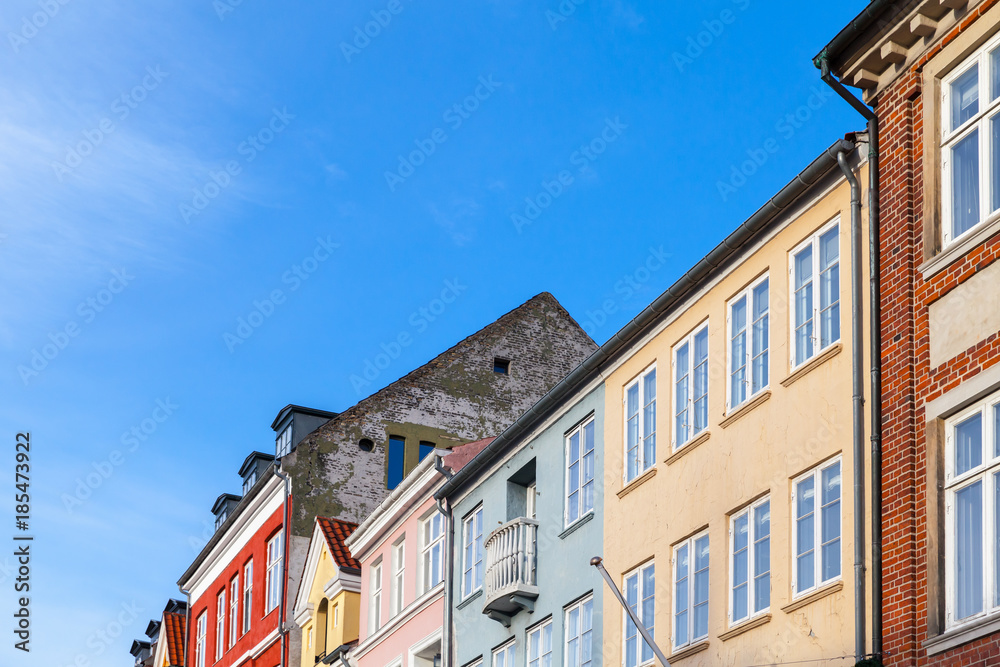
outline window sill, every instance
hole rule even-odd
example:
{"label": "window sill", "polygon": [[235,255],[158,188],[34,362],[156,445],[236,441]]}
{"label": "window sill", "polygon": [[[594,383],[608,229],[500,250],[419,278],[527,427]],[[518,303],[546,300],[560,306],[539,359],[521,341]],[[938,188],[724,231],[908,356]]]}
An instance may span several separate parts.
{"label": "window sill", "polygon": [[722,641],[726,641],[744,633],[767,623],[771,620],[771,613],[766,613],[741,622],[728,631],[719,635],[719,637]]}
{"label": "window sill", "polygon": [[701,652],[705,650],[709,647],[709,641],[706,639],[695,644],[673,651],[669,657],[670,661],[679,660]]}
{"label": "window sill", "polygon": [[926,261],[917,268],[922,275],[923,279],[928,279],[937,273],[943,270],[1000,231],[1000,211],[988,217],[985,222],[980,224],[978,229],[964,238],[948,247]]}
{"label": "window sill", "polygon": [[941,653],[977,639],[1000,632],[1000,616],[993,614],[950,629],[940,635],[926,640],[923,644],[929,655]]}
{"label": "window sill", "polygon": [[629,482],[624,488],[617,492],[617,496],[621,498],[628,494],[648,480],[655,476],[657,468],[654,466]]}
{"label": "window sill", "polygon": [[839,342],[830,346],[793,371],[784,379],[779,383],[785,387],[789,386],[814,369],[841,352],[843,348],[843,344]]}
{"label": "window sill", "polygon": [[687,453],[706,441],[710,438],[711,432],[706,430],[683,445],[665,460],[666,465],[671,465]]}
{"label": "window sill", "polygon": [[781,608],[784,613],[790,613],[810,604],[820,599],[841,591],[844,585],[842,580],[826,585],[796,600]]}
{"label": "window sill", "polygon": [[483,590],[484,589],[480,588],[468,596],[456,605],[456,609],[462,609],[470,604],[475,600],[479,598],[483,595]]}
{"label": "window sill", "polygon": [[765,389],[733,410],[720,421],[720,427],[725,428],[733,423],[759,405],[767,401],[771,395],[770,389]]}
{"label": "window sill", "polygon": [[563,532],[559,534],[559,539],[564,539],[584,525],[594,519],[595,515],[594,511],[590,510],[588,514],[578,519],[572,524],[566,528]]}

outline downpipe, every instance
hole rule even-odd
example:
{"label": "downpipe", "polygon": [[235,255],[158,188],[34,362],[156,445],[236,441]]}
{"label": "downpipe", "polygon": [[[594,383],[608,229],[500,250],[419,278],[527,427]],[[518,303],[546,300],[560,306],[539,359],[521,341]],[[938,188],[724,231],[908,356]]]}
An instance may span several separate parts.
{"label": "downpipe", "polygon": [[[447,499],[443,498],[436,501],[437,508],[444,515],[447,526],[446,531],[445,560],[445,584],[443,594],[444,624],[442,630],[442,660],[441,667],[451,667],[453,662],[453,608],[452,604],[453,594],[454,557],[453,553],[454,535],[454,519],[451,506]],[[442,457],[438,456],[435,461],[435,469],[447,479],[453,478],[453,473],[443,465]]]}
{"label": "downpipe", "polygon": [[283,535],[282,540],[282,576],[280,584],[279,599],[280,608],[279,613],[279,634],[281,643],[280,656],[280,667],[286,667],[287,638],[286,619],[286,589],[288,574],[288,556],[289,552],[288,537],[289,533],[288,518],[290,491],[290,478],[280,471],[280,458],[274,462],[276,476],[284,481],[284,494],[282,528]]}

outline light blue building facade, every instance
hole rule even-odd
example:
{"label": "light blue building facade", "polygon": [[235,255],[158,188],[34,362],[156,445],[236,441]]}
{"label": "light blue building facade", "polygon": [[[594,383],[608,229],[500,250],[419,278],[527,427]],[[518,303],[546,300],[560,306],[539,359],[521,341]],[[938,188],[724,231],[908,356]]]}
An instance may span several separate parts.
{"label": "light blue building facade", "polygon": [[596,380],[566,398],[557,409],[531,411],[469,463],[438,492],[454,527],[446,597],[445,652],[451,659],[444,667],[601,667],[603,579],[589,561],[601,552],[603,541],[603,482],[604,386]]}

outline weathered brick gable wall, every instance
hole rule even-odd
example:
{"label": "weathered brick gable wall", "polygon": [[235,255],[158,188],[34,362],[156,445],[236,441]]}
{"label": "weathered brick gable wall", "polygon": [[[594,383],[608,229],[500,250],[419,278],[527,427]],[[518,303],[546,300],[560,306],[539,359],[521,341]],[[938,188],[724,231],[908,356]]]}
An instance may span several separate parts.
{"label": "weathered brick gable wall", "polygon": [[[597,348],[596,344],[550,294],[543,293],[379,392],[363,400],[309,435],[283,463],[293,479],[293,535],[311,535],[313,518],[316,514],[360,523],[386,496],[385,468],[387,439],[390,434],[434,442],[440,447],[448,447],[498,435]],[[511,360],[509,376],[493,373],[494,356]],[[364,437],[376,443],[372,452],[362,451],[357,444]]]}
{"label": "weathered brick gable wall", "polygon": [[[938,531],[939,525],[928,525],[928,503],[938,503],[938,497],[927,498],[928,458],[924,405],[1000,361],[1000,332],[933,369],[930,365],[930,305],[1000,258],[1000,235],[996,235],[926,281],[918,269],[924,258],[924,95],[919,68],[927,62],[925,58],[880,95],[875,107],[881,120],[881,251],[883,366],[883,471],[884,498],[883,525],[884,636],[887,665],[947,665],[980,666],[1000,664],[1000,633],[930,657],[922,646],[929,636],[928,616],[937,612],[929,606],[928,589],[937,583],[928,580],[928,531]],[[959,25],[954,34],[970,25],[975,16]]]}

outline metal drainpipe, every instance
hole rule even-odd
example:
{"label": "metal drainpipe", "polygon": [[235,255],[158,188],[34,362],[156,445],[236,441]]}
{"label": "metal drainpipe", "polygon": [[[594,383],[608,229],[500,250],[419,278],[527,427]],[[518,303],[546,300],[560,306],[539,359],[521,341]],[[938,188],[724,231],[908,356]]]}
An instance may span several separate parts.
{"label": "metal drainpipe", "polygon": [[[444,620],[442,631],[442,662],[441,667],[452,667],[452,636],[453,610],[451,602],[453,597],[453,583],[454,559],[452,554],[454,538],[454,519],[450,505],[445,498],[435,500],[438,509],[445,517],[447,524],[447,534],[445,554],[445,568],[446,574],[445,585],[443,594]],[[435,468],[447,481],[454,477],[454,473],[443,465],[443,456],[436,455]]]}
{"label": "metal drainpipe", "polygon": [[855,651],[858,662],[864,658],[866,648],[864,538],[864,462],[863,363],[862,288],[861,265],[861,205],[860,186],[842,150],[838,155],[838,163],[851,188],[851,291],[852,354],[853,458],[855,589]]}
{"label": "metal drainpipe", "polygon": [[279,602],[280,606],[279,615],[279,633],[281,644],[280,666],[286,667],[287,633],[285,628],[286,606],[286,585],[288,574],[288,556],[289,552],[288,539],[289,530],[288,523],[288,509],[290,493],[290,478],[280,471],[280,459],[275,459],[275,475],[284,481],[284,494],[282,528],[283,536],[282,548],[283,554],[282,575],[279,594]]}
{"label": "metal drainpipe", "polygon": [[179,587],[179,591],[186,596],[187,606],[186,605],[185,635],[183,645],[184,643],[184,660],[185,664],[192,664],[190,660],[188,643],[190,639],[191,602],[191,594],[190,590]]}
{"label": "metal drainpipe", "polygon": [[821,71],[822,80],[864,117],[867,122],[869,150],[869,194],[870,312],[871,400],[870,410],[871,432],[871,509],[873,518],[871,531],[872,549],[872,652],[877,660],[881,660],[883,652],[883,633],[882,528],[882,405],[881,357],[882,345],[881,331],[880,240],[880,163],[879,124],[877,115],[832,76],[825,52],[816,63]]}

